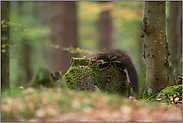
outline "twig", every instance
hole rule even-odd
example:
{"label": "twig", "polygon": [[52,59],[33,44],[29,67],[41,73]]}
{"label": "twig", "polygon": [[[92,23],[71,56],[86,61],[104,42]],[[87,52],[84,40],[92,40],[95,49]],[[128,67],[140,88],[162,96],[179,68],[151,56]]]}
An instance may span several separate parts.
{"label": "twig", "polygon": [[[160,91],[159,93],[153,95],[146,100],[144,101],[146,101],[155,96],[159,94],[160,94]],[[165,92],[161,92],[162,93],[163,93]]]}

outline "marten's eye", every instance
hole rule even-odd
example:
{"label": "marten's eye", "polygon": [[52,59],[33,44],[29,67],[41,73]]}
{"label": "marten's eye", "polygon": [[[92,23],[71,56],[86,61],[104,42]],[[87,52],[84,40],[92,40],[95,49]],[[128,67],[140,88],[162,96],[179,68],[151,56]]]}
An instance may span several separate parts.
{"label": "marten's eye", "polygon": [[96,63],[94,62],[96,61],[92,61],[92,64]]}

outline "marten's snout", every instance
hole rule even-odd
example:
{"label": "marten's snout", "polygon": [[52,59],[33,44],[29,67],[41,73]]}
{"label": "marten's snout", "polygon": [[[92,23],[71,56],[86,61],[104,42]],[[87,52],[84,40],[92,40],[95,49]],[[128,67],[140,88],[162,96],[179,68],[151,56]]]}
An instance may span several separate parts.
{"label": "marten's snout", "polygon": [[93,61],[89,60],[89,62],[88,66],[92,65],[96,62],[94,61]]}

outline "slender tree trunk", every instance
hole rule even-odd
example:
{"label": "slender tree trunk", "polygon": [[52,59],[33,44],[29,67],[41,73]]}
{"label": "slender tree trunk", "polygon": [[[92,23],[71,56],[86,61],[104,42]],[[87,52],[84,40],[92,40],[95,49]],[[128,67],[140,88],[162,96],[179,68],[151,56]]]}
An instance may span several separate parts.
{"label": "slender tree trunk", "polygon": [[[32,41],[29,40],[31,39],[25,38],[23,40],[22,46],[24,47],[22,47],[23,57],[22,62],[23,60],[23,64],[19,66],[22,66],[25,73],[25,80],[20,82],[20,84],[24,86],[24,85],[28,85],[27,84],[31,79],[33,75],[32,74],[30,59],[31,55],[31,46],[28,44]],[[24,4],[25,6],[29,4],[30,3],[22,2],[22,0],[19,4],[20,9],[19,12],[20,16],[24,17],[23,18],[22,22],[25,23],[25,18],[32,13],[34,13],[33,10],[34,12],[35,7],[33,7],[34,9],[29,9],[27,10],[23,9]],[[33,2],[30,4],[34,5],[37,3]],[[37,20],[36,18],[35,16],[35,20]],[[22,76],[21,74],[20,76]]]}
{"label": "slender tree trunk", "polygon": [[165,6],[165,2],[145,2],[145,7],[143,23],[143,27],[144,45],[144,55],[146,62],[146,89],[149,95],[153,92],[157,92],[159,91],[167,85],[169,81],[169,67],[168,58],[169,54],[168,45],[166,38],[165,19],[166,19]]}
{"label": "slender tree trunk", "polygon": [[[42,1],[38,2],[38,20],[40,27],[44,29],[46,27],[50,27],[51,23],[51,2],[49,1]],[[49,49],[45,49],[46,46],[44,44],[46,43],[44,42],[51,39],[51,34],[47,35],[40,35],[39,37],[39,41],[41,41],[43,45],[39,46],[43,49],[45,50],[41,50],[41,54],[42,54],[45,61],[47,61],[48,66],[49,65],[50,51]]]}
{"label": "slender tree trunk", "polygon": [[99,16],[98,30],[99,40],[99,50],[103,50],[104,48],[107,49],[111,49],[112,47],[112,19],[110,15],[110,10],[106,10],[106,11],[101,12]]}
{"label": "slender tree trunk", "polygon": [[[23,12],[23,8],[22,10],[23,6],[22,8],[23,4],[23,2],[21,1],[17,1],[13,2],[15,5],[16,14],[19,15],[17,16],[22,18]],[[25,78],[27,77],[23,76],[22,75],[19,71],[17,74],[17,76],[18,76],[16,81],[15,84],[16,87],[22,86],[26,80]],[[23,67],[21,58],[18,58],[19,61],[21,61],[17,63],[17,67],[18,66],[20,71],[24,71],[24,68]],[[22,42],[16,42],[19,44],[20,48],[16,50],[17,55],[18,54],[22,54],[22,50],[23,44]],[[10,73],[10,75],[12,74],[16,74],[14,73]],[[21,18],[21,22],[22,24],[22,20]],[[10,62],[11,64],[11,59]],[[11,72],[11,67],[10,70]]]}
{"label": "slender tree trunk", "polygon": [[174,46],[173,50],[174,48],[173,56],[174,58],[172,59],[175,59],[179,56],[181,55],[182,47],[181,42],[182,44],[182,1],[178,1],[175,3],[175,7],[176,11],[175,9],[174,13],[175,11],[174,16],[175,21],[174,22],[175,26],[173,27],[174,29],[173,28],[174,32],[174,43],[173,48]]}
{"label": "slender tree trunk", "polygon": [[179,60],[181,59],[182,53],[182,1],[170,1],[168,2],[169,8],[169,13],[167,21],[168,33],[168,41],[170,45],[170,51],[171,55],[169,59],[171,61],[171,65],[169,69],[170,69],[169,72],[170,72],[169,75],[170,84],[173,85],[178,84],[177,81],[177,76],[178,76],[182,74],[182,68],[180,66]]}
{"label": "slender tree trunk", "polygon": [[[52,44],[55,45],[59,45],[60,48],[73,46],[71,47],[77,47],[77,23],[76,6],[76,2],[60,2],[62,1],[57,2],[53,1],[55,2],[52,2],[52,25],[51,29],[52,29],[51,35]],[[54,71],[58,71],[60,70],[64,72],[65,71],[69,68],[70,64],[71,57],[76,57],[76,55],[66,52],[68,51],[57,50],[59,49],[52,48],[51,51],[51,70]]]}
{"label": "slender tree trunk", "polygon": [[[10,26],[4,27],[2,23],[1,26],[1,46],[4,45],[5,45],[5,48],[2,47],[1,52],[1,90],[10,88],[9,73],[9,27]],[[9,18],[10,14],[10,2],[6,1],[1,2],[1,21],[4,20],[7,22],[9,22],[10,16]],[[2,37],[6,38],[2,40]]]}
{"label": "slender tree trunk", "polygon": [[24,58],[23,56],[24,61],[24,65],[23,65],[25,72],[26,76],[25,74],[26,78],[25,76],[26,81],[25,79],[26,83],[22,83],[22,84],[26,84],[27,83],[31,80],[32,76],[32,72],[30,66],[30,60],[31,48],[29,44],[27,43],[30,42],[28,39],[24,39],[23,48],[23,54]]}

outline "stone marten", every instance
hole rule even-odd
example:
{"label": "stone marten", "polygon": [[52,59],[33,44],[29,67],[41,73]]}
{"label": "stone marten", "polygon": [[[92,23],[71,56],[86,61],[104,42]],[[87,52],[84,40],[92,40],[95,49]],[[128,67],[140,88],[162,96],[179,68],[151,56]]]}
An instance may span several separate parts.
{"label": "stone marten", "polygon": [[102,60],[106,62],[106,61],[108,62],[112,62],[113,65],[117,67],[122,69],[122,70],[126,69],[128,73],[129,79],[130,80],[133,91],[133,92],[138,93],[139,91],[139,84],[137,72],[133,63],[132,62],[131,57],[124,51],[120,49],[112,49],[110,50],[104,51],[100,53],[90,56],[89,63],[88,67],[89,66],[93,64],[98,60]]}

